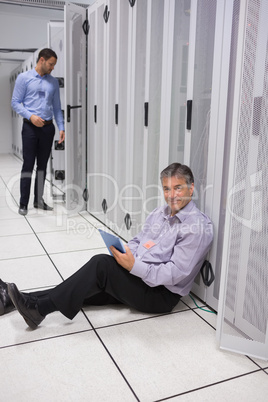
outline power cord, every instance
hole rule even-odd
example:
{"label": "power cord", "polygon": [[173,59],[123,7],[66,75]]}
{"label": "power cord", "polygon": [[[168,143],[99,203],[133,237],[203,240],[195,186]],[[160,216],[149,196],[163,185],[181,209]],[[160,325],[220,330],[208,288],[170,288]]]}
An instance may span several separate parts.
{"label": "power cord", "polygon": [[193,295],[189,294],[190,298],[192,299],[196,306],[198,308],[206,312],[213,313],[213,314],[217,314],[215,311],[209,310],[201,307],[197,305],[196,301],[195,300],[192,296]]}

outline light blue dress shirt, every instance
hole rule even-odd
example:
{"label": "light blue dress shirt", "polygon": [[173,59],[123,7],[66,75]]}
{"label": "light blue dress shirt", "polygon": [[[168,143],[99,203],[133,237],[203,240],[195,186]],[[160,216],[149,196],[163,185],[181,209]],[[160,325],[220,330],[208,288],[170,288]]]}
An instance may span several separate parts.
{"label": "light blue dress shirt", "polygon": [[151,287],[163,285],[172,292],[184,296],[188,294],[191,289],[193,282],[201,267],[211,246],[213,238],[213,228],[212,223],[209,218],[198,209],[192,199],[188,204],[173,217],[170,214],[170,209],[168,205],[156,209],[149,215],[141,232],[127,243],[135,258],[135,263],[130,273],[141,278],[147,284]]}
{"label": "light blue dress shirt", "polygon": [[37,73],[35,69],[33,69],[26,72],[19,74],[16,80],[11,102],[11,105],[14,110],[23,117],[29,120],[32,114],[36,115],[45,120],[52,120],[54,115],[59,131],[64,130],[64,122],[61,108],[58,79],[48,74],[41,76]]}

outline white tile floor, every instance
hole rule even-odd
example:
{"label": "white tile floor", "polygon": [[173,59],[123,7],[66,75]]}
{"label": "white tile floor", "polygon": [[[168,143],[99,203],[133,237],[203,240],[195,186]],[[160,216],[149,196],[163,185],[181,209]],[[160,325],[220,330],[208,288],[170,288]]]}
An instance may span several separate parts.
{"label": "white tile floor", "polygon": [[[217,348],[215,336],[216,316],[196,308],[189,296],[183,298],[171,314],[156,316],[143,314],[122,306],[86,307],[71,322],[59,313],[50,314],[35,332],[30,330],[16,311],[0,317],[0,401],[58,401],[97,401],[158,401],[162,400],[179,401],[268,401],[268,363],[232,353],[222,351]],[[67,218],[60,203],[54,203],[54,212],[46,212],[33,209],[31,200],[28,216],[24,217],[18,215],[20,161],[11,155],[0,155],[0,279],[15,282],[21,290],[39,289],[54,286],[70,275],[92,256],[97,253],[107,252],[96,229],[100,224],[86,212]],[[48,203],[52,204],[48,188],[45,198]]]}

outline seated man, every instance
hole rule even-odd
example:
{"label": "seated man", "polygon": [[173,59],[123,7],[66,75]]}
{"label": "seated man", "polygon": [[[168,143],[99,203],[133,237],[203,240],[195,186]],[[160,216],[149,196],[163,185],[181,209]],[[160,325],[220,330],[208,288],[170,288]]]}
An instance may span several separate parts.
{"label": "seated man", "polygon": [[213,235],[212,223],[208,217],[200,212],[192,200],[194,188],[194,179],[190,168],[175,162],[162,171],[161,178],[166,205],[155,209],[148,217],[142,231],[125,246],[127,253],[122,253],[111,246],[113,256],[104,254],[94,256],[81,268],[66,280],[52,289],[29,293],[21,293],[13,283],[8,284],[8,291],[4,287],[6,283],[2,282],[0,295],[6,304],[11,300],[30,328],[35,329],[44,319],[46,315],[55,311],[59,311],[69,319],[73,319],[84,305],[101,305],[115,303],[122,303],[143,312],[150,313],[163,313],[170,312],[176,305],[182,297],[188,294],[194,281],[211,246]]}

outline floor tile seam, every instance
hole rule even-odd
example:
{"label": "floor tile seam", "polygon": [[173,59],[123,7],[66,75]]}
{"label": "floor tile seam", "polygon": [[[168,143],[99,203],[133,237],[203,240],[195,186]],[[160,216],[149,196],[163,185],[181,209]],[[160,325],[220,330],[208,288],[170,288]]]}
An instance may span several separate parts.
{"label": "floor tile seam", "polygon": [[216,331],[216,329],[212,324],[207,321],[206,320],[205,318],[198,314],[198,308],[191,308],[192,311],[207,324],[215,331]]}
{"label": "floor tile seam", "polygon": [[54,267],[56,271],[59,275],[62,280],[63,282],[64,280],[64,279],[62,275],[58,269],[54,262],[50,256],[50,254],[46,249],[41,240],[38,236],[37,234],[30,223],[29,221],[28,223],[31,228],[33,232],[33,233],[39,242],[45,253],[51,262]]}
{"label": "floor tile seam", "polygon": [[[58,233],[66,232],[68,235],[68,233],[67,229],[63,229],[44,231],[39,232],[34,229],[28,219],[26,215],[25,217],[33,233],[37,238],[40,243],[45,250],[46,250],[44,244],[43,246],[42,240],[40,237],[40,235],[45,234],[50,234],[55,232]],[[86,248],[75,250],[71,250],[74,252],[76,252],[88,250],[96,250],[104,248],[105,247],[95,247],[91,248],[87,246]],[[59,254],[66,253],[66,251],[59,251],[61,252],[53,253],[49,253],[52,254]],[[92,226],[90,222],[88,222],[91,226]],[[47,250],[46,252],[48,253]]]}
{"label": "floor tile seam", "polygon": [[257,369],[259,370],[255,370],[245,373],[232,377],[219,381],[192,389],[178,394],[171,395],[167,397],[160,399],[152,401],[155,402],[160,402],[173,399],[174,398],[182,396],[189,394],[208,388],[213,387],[218,385],[223,384],[230,381],[234,381],[243,377],[249,376],[262,371],[262,369]]}
{"label": "floor tile seam", "polygon": [[95,251],[101,250],[105,248],[105,246],[101,246],[103,247],[94,247],[92,248],[88,247],[84,249],[80,249],[64,251],[55,252],[51,252],[48,254],[52,256],[56,255],[70,253],[82,252],[87,251],[92,251],[97,250]]}
{"label": "floor tile seam", "polygon": [[[22,221],[22,216],[18,215],[18,217],[13,218],[7,217],[9,218],[1,218],[1,222],[4,221],[8,221],[12,220],[10,221],[18,220]],[[5,207],[1,207],[0,205],[0,211],[1,209],[2,208],[7,208]],[[15,233],[14,235],[16,235]]]}
{"label": "floor tile seam", "polygon": [[[198,307],[192,307],[186,303],[187,302],[181,300],[182,304],[183,303],[200,318],[213,329],[216,331],[216,328],[203,317],[200,315],[198,313],[201,308],[202,311],[202,308]],[[212,313],[208,312],[206,313],[210,314]]]}
{"label": "floor tile seam", "polygon": [[187,310],[182,310],[174,312],[159,314],[153,315],[148,317],[133,319],[134,320],[125,321],[118,323],[111,324],[107,325],[99,326],[94,326],[93,325],[94,329],[99,330],[114,327],[122,325],[125,325],[137,322],[141,322],[152,319],[160,318],[164,316],[172,315],[185,312],[188,311],[190,311],[190,309],[185,309]]}
{"label": "floor tile seam", "polygon": [[[62,280],[64,280],[63,276],[61,274],[51,258],[49,253],[46,249],[38,235],[33,228],[31,224],[27,219],[25,216],[25,218],[26,220],[33,233],[31,233],[31,235],[33,234],[38,241],[44,251],[44,254],[38,254],[26,256],[25,255],[22,257],[15,257],[14,260],[17,259],[35,257],[42,256],[46,255],[49,259]],[[0,261],[9,260],[13,260],[13,258],[9,258],[1,259],[0,257]]]}
{"label": "floor tile seam", "polygon": [[140,401],[135,392],[133,388],[130,384],[123,372],[119,366],[115,359],[112,355],[105,343],[97,332],[89,319],[85,314],[86,317],[88,321],[92,327],[95,334],[97,338],[100,342],[106,352],[113,363],[114,365],[117,369],[119,373],[122,377],[126,383],[133,395],[136,399],[138,401]]}
{"label": "floor tile seam", "polygon": [[15,257],[3,258],[0,257],[0,261],[19,260],[23,258],[40,257],[44,257],[42,256],[48,255],[44,252],[43,254],[34,254],[19,256]]}
{"label": "floor tile seam", "polygon": [[17,260],[21,260],[26,259],[39,257],[43,257],[47,254],[43,253],[45,254],[34,254],[23,256],[4,258],[2,260],[0,256],[0,259],[2,261]]}
{"label": "floor tile seam", "polygon": [[[120,238],[125,242],[128,243],[128,241],[124,238],[122,236],[121,237],[119,233],[112,229],[99,219],[94,215],[91,212],[87,211],[89,214],[91,216],[98,221],[101,225],[103,228],[103,226],[112,232],[112,233]],[[93,224],[93,226],[97,229],[99,228]],[[97,226],[97,223],[96,224]]]}
{"label": "floor tile seam", "polygon": [[[17,236],[15,237],[19,236],[20,237],[25,235],[34,234],[32,233],[21,233],[17,234],[11,233],[12,234],[5,233],[7,234],[0,234],[0,238],[8,238],[14,236],[12,237]],[[2,222],[2,219],[0,219],[0,222]],[[15,220],[14,218],[13,220]],[[12,219],[11,220],[12,222]]]}
{"label": "floor tile seam", "polygon": [[10,195],[13,199],[17,207],[18,207],[19,204],[18,203],[15,197],[10,190],[8,186],[8,182],[7,184],[6,182],[1,176],[4,185],[5,187],[5,191],[8,191]]}
{"label": "floor tile seam", "polygon": [[38,235],[41,234],[50,234],[56,232],[54,233],[63,232],[67,230],[65,229],[55,229],[44,231],[38,231],[34,230],[30,222],[29,223],[27,216],[26,219],[30,227],[34,234]]}
{"label": "floor tile seam", "polygon": [[248,359],[249,360],[253,363],[258,367],[263,370],[264,370],[268,369],[268,365],[267,367],[262,367],[253,359],[255,358],[247,355],[245,355]]}
{"label": "floor tile seam", "polygon": [[2,350],[14,347],[26,345],[39,342],[45,341],[62,338],[65,337],[94,331],[93,328],[89,328],[84,330],[76,331],[69,333],[45,337],[43,338],[26,341],[12,344],[3,346],[0,346],[0,356],[1,354],[1,350]]}
{"label": "floor tile seam", "polygon": [[[35,229],[35,232],[39,234],[55,232],[61,232],[71,230],[67,228],[62,229],[58,228],[54,229],[53,227],[53,229],[44,231],[36,231]],[[87,223],[95,229],[94,225],[92,225],[92,223],[86,220],[84,216],[79,214],[78,214],[80,218],[81,218]],[[48,216],[58,218],[60,215],[56,214],[54,215],[50,215]],[[25,217],[28,221],[29,217],[30,219],[34,216],[31,215],[29,215]],[[63,215],[62,216],[66,217],[66,219],[70,219],[70,217]],[[41,218],[45,217],[48,215],[41,215]],[[81,223],[83,222],[79,222],[77,223]],[[34,230],[33,228],[32,230]],[[30,225],[30,222],[29,223]]]}
{"label": "floor tile seam", "polygon": [[[35,234],[34,232],[32,233],[25,233],[21,234],[17,235],[19,234],[7,235],[0,235],[0,237],[13,237],[11,236],[16,237],[14,236],[18,237],[25,236],[34,235],[32,234],[36,235]],[[11,221],[16,219],[10,219]]]}
{"label": "floor tile seam", "polygon": [[188,304],[187,303],[186,301],[180,299],[180,301],[179,302],[184,304],[190,308],[193,309],[198,307],[192,307]]}
{"label": "floor tile seam", "polygon": [[[81,211],[77,213],[79,214],[78,215],[82,218],[93,227],[96,229],[96,226],[91,222],[87,220],[85,216],[81,214]],[[83,211],[82,212],[87,212],[89,211],[85,210]]]}

